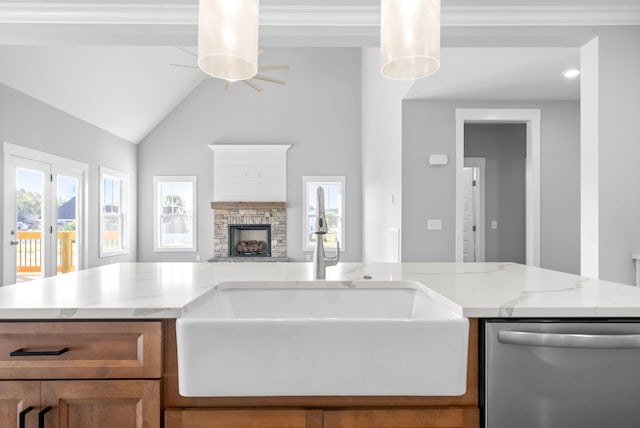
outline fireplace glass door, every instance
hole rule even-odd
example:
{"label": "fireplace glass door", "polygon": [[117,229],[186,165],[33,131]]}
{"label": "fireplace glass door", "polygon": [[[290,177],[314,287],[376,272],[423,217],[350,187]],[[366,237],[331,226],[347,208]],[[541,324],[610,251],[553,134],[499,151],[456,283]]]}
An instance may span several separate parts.
{"label": "fireplace glass door", "polygon": [[271,257],[271,225],[229,225],[229,257]]}

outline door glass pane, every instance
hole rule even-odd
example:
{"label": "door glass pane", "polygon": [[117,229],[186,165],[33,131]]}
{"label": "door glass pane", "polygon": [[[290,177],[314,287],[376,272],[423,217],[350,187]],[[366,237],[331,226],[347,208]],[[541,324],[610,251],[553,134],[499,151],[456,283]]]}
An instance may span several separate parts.
{"label": "door glass pane", "polygon": [[44,185],[45,174],[40,171],[23,168],[16,168],[16,216],[17,220],[15,245],[16,253],[16,274],[17,282],[23,282],[39,278],[44,276],[43,264],[45,248],[42,230],[43,225],[45,205],[43,197],[45,193]]}
{"label": "door glass pane", "polygon": [[79,182],[77,178],[60,175],[57,176],[57,273],[66,273],[78,270],[78,247],[77,242],[78,218],[77,195]]}

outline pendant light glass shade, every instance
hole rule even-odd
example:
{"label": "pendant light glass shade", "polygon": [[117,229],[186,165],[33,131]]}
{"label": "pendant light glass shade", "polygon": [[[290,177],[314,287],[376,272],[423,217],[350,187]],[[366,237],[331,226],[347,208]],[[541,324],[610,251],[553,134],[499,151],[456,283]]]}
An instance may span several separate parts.
{"label": "pendant light glass shade", "polygon": [[199,7],[198,50],[198,65],[202,71],[211,76],[231,81],[249,79],[256,75],[258,58],[259,0],[200,0]]}
{"label": "pendant light glass shade", "polygon": [[381,72],[385,77],[395,80],[411,80],[425,77],[437,71],[440,66],[440,0],[381,0]]}

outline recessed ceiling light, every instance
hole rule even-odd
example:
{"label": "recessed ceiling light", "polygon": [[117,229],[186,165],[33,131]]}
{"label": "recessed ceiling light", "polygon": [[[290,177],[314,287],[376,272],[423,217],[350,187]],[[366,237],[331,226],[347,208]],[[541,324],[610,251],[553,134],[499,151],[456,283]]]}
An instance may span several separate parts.
{"label": "recessed ceiling light", "polygon": [[563,72],[563,76],[568,79],[573,79],[579,76],[580,72],[580,70],[576,69],[568,69]]}

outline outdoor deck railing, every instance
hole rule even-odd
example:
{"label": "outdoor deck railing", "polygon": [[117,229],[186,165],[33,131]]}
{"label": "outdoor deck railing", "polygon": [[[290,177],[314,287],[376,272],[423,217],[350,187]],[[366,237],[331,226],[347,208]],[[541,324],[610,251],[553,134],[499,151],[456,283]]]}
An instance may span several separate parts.
{"label": "outdoor deck railing", "polygon": [[[36,273],[41,272],[41,231],[17,231],[17,238],[19,242],[16,255],[17,272],[22,273]],[[57,233],[57,271],[63,273],[71,272],[75,270],[73,262],[73,247],[76,237],[76,231],[61,231]]]}

